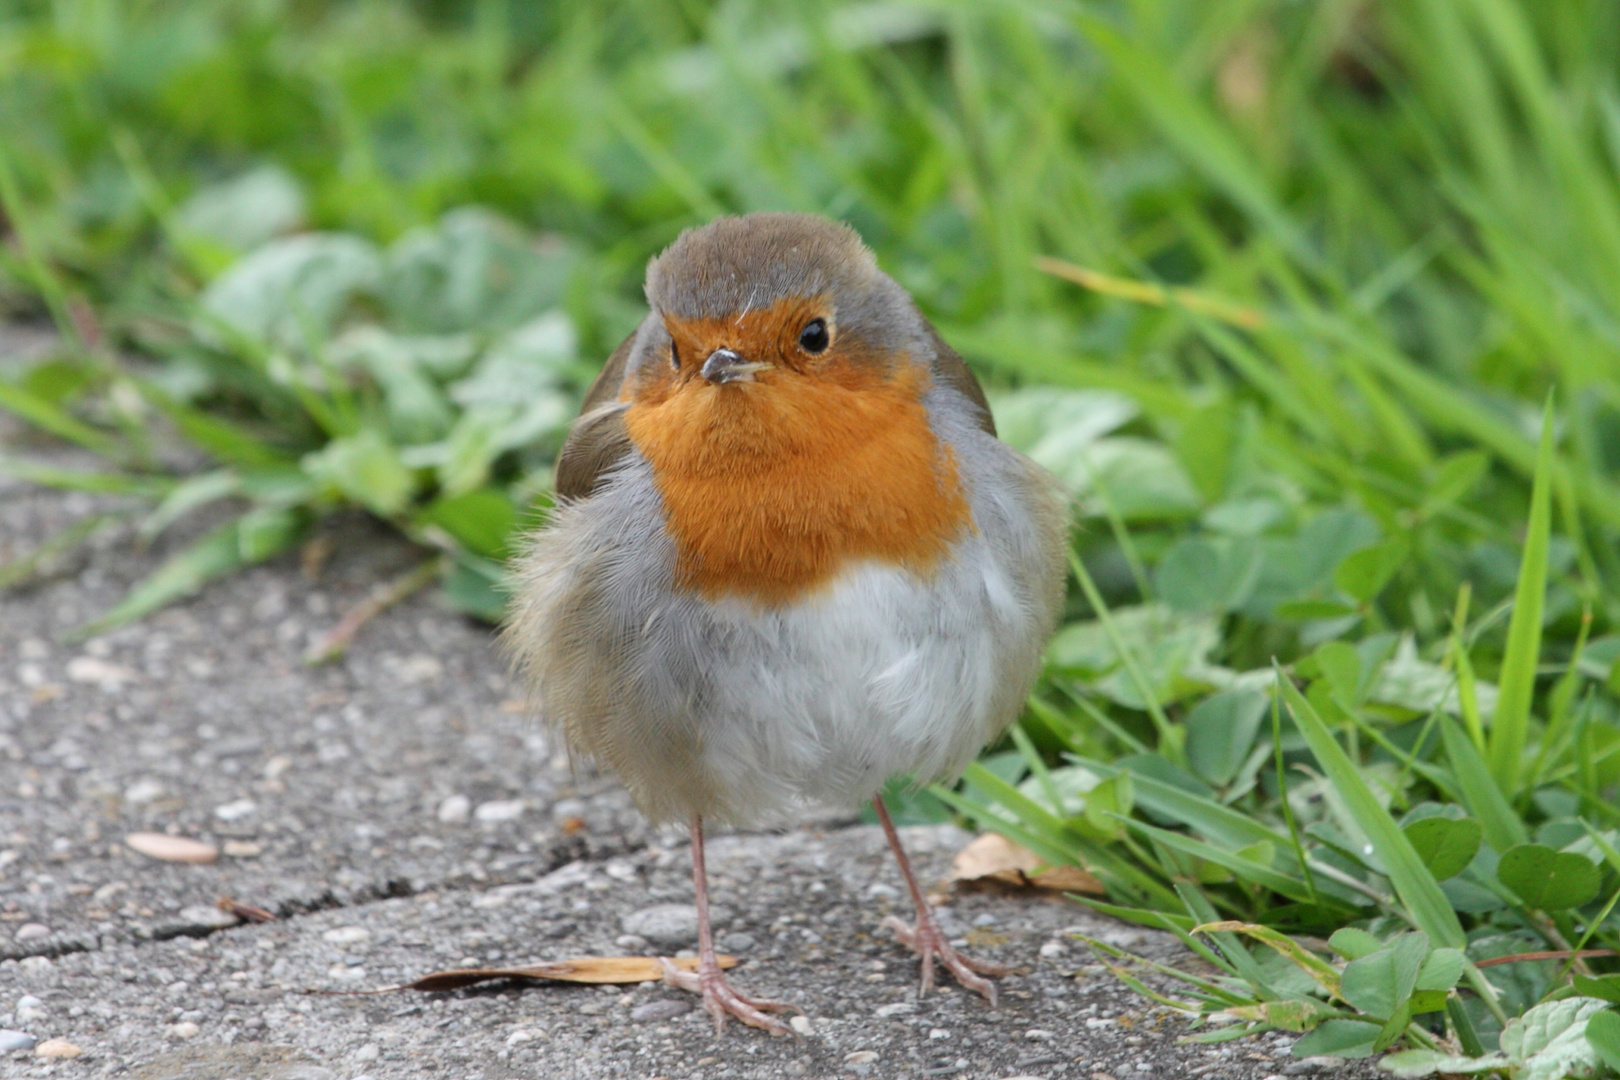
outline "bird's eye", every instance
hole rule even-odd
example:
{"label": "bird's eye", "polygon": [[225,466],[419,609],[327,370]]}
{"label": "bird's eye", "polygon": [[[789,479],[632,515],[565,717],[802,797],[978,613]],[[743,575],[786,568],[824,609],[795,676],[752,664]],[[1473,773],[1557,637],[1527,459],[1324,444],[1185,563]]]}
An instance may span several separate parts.
{"label": "bird's eye", "polygon": [[813,354],[819,354],[826,350],[831,342],[825,320],[821,318],[815,318],[802,329],[798,339],[799,345],[804,351]]}

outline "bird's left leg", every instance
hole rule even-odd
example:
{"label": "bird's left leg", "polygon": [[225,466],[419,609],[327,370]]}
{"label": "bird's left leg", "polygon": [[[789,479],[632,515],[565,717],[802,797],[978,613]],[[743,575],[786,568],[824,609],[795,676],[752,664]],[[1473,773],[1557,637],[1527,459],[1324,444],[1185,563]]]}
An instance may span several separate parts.
{"label": "bird's left leg", "polygon": [[775,1034],[796,1034],[767,1014],[776,1011],[801,1011],[783,1002],[745,996],[730,985],[719,965],[712,939],[707,893],[702,822],[700,816],[694,815],[690,824],[694,881],[699,925],[699,967],[697,972],[683,971],[667,960],[661,960],[665,982],[676,987],[701,994],[705,1008],[715,1019],[717,1035],[721,1032],[728,1015]]}
{"label": "bird's left leg", "polygon": [[1004,976],[1014,971],[1011,967],[977,959],[958,953],[949,943],[914,873],[881,795],[874,797],[873,804],[918,912],[914,927],[893,916],[886,917],[883,924],[892,929],[899,940],[919,954],[921,965],[921,979],[918,996],[923,997],[933,984],[934,962],[936,958],[953,974],[959,984],[980,993],[994,1006],[998,1000],[995,984],[983,976]]}

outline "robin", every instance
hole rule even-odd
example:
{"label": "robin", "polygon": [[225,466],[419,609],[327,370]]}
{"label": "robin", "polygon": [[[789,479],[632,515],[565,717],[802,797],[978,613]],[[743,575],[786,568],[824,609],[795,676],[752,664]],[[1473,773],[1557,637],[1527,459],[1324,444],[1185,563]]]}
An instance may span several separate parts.
{"label": "robin", "polygon": [[719,1030],[728,1015],[773,1032],[787,1031],[770,1013],[792,1007],[734,990],[718,966],[709,924],[703,838],[705,821],[757,826],[786,822],[807,805],[873,805],[916,906],[916,923],[885,920],[921,960],[921,995],[931,987],[935,960],[994,1004],[993,976],[1010,969],[962,955],[948,943],[913,872],[878,789],[895,773],[926,780],[952,777],[1016,718],[1035,678],[1063,596],[1067,519],[1062,498],[1046,472],[999,440],[981,386],[850,227],[814,216],[773,213],[723,218],[684,233],[649,265],[644,288],[651,312],[613,354],[592,386],[555,466],[557,506],[517,561],[514,606],[504,639],[540,706],[574,751],[615,771],[648,819],[689,824],[701,950],[696,974],[665,965],[668,982],[700,993]]}

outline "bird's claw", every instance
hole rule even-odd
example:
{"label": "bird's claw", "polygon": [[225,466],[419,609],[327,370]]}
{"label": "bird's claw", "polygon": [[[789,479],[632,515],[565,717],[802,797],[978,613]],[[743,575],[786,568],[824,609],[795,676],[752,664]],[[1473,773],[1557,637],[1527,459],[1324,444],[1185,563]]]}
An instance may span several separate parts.
{"label": "bird's claw", "polygon": [[665,958],[660,958],[664,982],[668,985],[702,995],[705,1010],[714,1017],[717,1036],[721,1033],[728,1016],[733,1016],[747,1024],[767,1031],[774,1035],[786,1035],[798,1038],[798,1033],[769,1016],[768,1012],[803,1012],[794,1005],[774,1000],[748,997],[733,988],[717,966],[712,970],[684,971]]}
{"label": "bird's claw", "polygon": [[914,927],[893,916],[886,917],[883,924],[893,930],[898,940],[918,954],[920,959],[921,975],[918,997],[922,998],[933,985],[934,963],[936,958],[950,971],[959,984],[982,995],[993,1008],[997,1003],[996,985],[983,976],[1004,976],[1016,970],[1009,966],[978,959],[959,953],[951,946],[931,913],[921,913]]}

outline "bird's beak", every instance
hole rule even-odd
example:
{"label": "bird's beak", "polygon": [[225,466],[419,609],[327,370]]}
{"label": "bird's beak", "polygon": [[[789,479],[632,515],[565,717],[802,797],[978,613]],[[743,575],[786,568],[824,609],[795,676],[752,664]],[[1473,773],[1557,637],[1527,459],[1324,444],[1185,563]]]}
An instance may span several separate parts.
{"label": "bird's beak", "polygon": [[711,353],[703,364],[700,373],[703,378],[711,383],[718,384],[754,381],[754,373],[772,367],[767,363],[747,361],[739,354],[730,349],[720,348]]}

